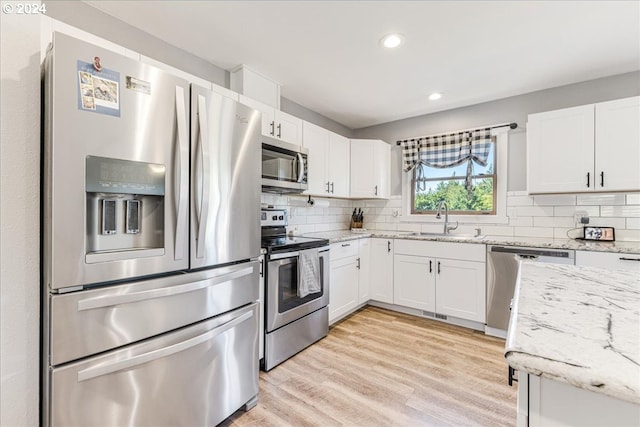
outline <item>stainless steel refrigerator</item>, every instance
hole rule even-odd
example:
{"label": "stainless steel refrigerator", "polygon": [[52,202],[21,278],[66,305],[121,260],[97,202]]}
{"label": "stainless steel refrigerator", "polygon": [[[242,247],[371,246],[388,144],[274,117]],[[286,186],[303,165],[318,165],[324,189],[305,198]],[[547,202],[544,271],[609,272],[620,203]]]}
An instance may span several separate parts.
{"label": "stainless steel refrigerator", "polygon": [[260,113],[169,73],[56,32],[45,61],[43,92],[44,100],[42,274],[42,420],[47,426],[214,426],[243,405],[249,407],[255,403],[258,390],[258,282],[260,182]]}

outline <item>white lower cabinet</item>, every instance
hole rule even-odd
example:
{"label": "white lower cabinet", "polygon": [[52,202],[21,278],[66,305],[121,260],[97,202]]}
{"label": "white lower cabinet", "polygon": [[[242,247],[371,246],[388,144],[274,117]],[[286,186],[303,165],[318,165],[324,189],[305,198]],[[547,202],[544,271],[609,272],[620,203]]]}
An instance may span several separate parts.
{"label": "white lower cabinet", "polygon": [[436,263],[436,306],[434,310],[438,313],[483,323],[485,322],[485,262],[478,262],[437,258]]}
{"label": "white lower cabinet", "polygon": [[376,301],[393,304],[394,300],[394,239],[371,238],[370,270],[370,299]]}
{"label": "white lower cabinet", "polygon": [[436,289],[434,269],[435,259],[429,257],[409,255],[401,255],[399,254],[394,256],[394,284],[393,303],[402,306],[434,312],[436,311]]}
{"label": "white lower cabinet", "polygon": [[394,260],[394,304],[481,323],[485,323],[486,313],[485,302],[486,298],[485,281],[485,245],[474,244],[403,240],[396,240]]}
{"label": "white lower cabinet", "polygon": [[357,265],[358,269],[358,289],[359,291],[358,304],[363,304],[370,300],[371,288],[371,238],[359,239],[358,254],[358,261]]}
{"label": "white lower cabinet", "polygon": [[[330,273],[330,283],[329,322],[330,324],[352,312],[358,307],[360,299],[360,291],[359,286],[362,262],[359,255],[361,241],[357,240],[353,240],[331,244],[330,252],[331,266]],[[363,251],[369,246],[363,243]]]}
{"label": "white lower cabinet", "polygon": [[331,323],[347,314],[357,307],[358,303],[358,279],[357,258],[344,258],[335,261],[331,260],[330,287],[329,318],[329,323]]}
{"label": "white lower cabinet", "polygon": [[517,426],[522,427],[615,426],[635,426],[640,425],[640,405],[624,401],[596,392],[575,387],[565,383],[521,372],[519,376],[518,391],[518,405]]}
{"label": "white lower cabinet", "polygon": [[631,254],[604,252],[580,251],[576,251],[576,265],[580,266],[595,267],[599,268],[640,272],[640,254]]}

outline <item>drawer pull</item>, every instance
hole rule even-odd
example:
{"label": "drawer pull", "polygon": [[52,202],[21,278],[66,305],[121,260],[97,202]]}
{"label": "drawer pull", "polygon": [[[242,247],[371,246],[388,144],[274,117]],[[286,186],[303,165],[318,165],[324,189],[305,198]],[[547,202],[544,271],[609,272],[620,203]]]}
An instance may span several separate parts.
{"label": "drawer pull", "polygon": [[344,244],[340,245],[343,247],[347,247],[351,245],[347,243],[348,244]]}
{"label": "drawer pull", "polygon": [[631,258],[625,257],[621,257],[618,259],[625,261],[635,261],[640,262],[640,258]]}

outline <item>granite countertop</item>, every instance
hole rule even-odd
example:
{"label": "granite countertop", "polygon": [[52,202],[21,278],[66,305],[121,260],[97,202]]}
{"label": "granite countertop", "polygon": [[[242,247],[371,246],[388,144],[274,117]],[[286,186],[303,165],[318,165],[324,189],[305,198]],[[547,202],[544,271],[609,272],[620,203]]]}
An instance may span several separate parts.
{"label": "granite countertop", "polygon": [[303,236],[327,238],[333,243],[369,237],[410,239],[411,240],[442,241],[480,244],[551,248],[556,249],[565,249],[634,254],[640,254],[640,242],[589,242],[570,239],[559,239],[516,237],[487,236],[475,237],[457,235],[453,233],[449,236],[435,236],[413,235],[414,232],[400,231],[369,230],[362,232],[353,232],[349,230],[308,233]]}
{"label": "granite countertop", "polygon": [[640,276],[633,272],[604,270],[595,268],[564,265],[522,262],[515,294],[505,351],[506,358],[510,366],[521,371],[567,383],[577,387],[607,395],[640,405]]}

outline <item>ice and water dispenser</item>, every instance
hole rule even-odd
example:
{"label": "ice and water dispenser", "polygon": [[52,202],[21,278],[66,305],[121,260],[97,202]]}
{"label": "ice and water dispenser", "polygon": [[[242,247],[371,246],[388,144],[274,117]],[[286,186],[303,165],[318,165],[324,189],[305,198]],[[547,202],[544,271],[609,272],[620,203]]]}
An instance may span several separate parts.
{"label": "ice and water dispenser", "polygon": [[87,210],[86,261],[90,263],[160,255],[164,254],[164,214],[165,192],[165,165],[93,156],[86,156],[86,194]]}

